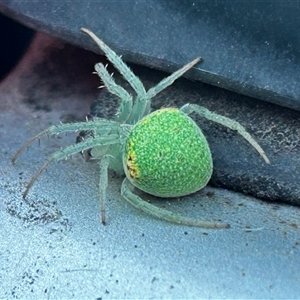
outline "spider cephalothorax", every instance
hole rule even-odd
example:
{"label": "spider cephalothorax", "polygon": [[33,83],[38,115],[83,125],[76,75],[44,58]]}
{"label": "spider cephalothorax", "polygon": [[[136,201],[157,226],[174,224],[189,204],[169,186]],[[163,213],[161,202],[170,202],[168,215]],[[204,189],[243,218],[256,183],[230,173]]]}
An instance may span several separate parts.
{"label": "spider cephalothorax", "polygon": [[100,118],[93,118],[85,122],[56,125],[52,126],[29,140],[16,153],[12,159],[13,164],[24,149],[35,140],[45,135],[53,135],[67,132],[84,131],[90,133],[80,139],[80,142],[53,153],[47,161],[36,173],[31,179],[26,188],[23,197],[27,195],[29,190],[42,171],[53,161],[58,161],[80,152],[100,161],[100,188],[101,218],[103,225],[105,221],[105,208],[106,190],[108,182],[108,167],[118,173],[126,175],[121,188],[121,193],[124,198],[135,207],[164,220],[185,225],[213,228],[225,228],[230,226],[226,223],[221,223],[192,220],[175,214],[144,201],[132,191],[135,187],[154,196],[165,197],[178,197],[187,195],[197,191],[204,187],[210,179],[213,167],[211,153],[207,142],[201,130],[197,125],[188,115],[193,112],[238,132],[257,150],[267,163],[270,163],[263,150],[244,128],[237,122],[209,111],[205,108],[194,104],[186,104],[180,108],[164,108],[151,113],[151,99],[200,61],[198,57],[147,91],[141,82],[119,56],[94,34],[86,29],[81,29],[86,33],[98,44],[109,60],[128,82],[136,93],[135,99],[123,88],[116,84],[104,65],[100,63],[96,64],[95,69],[107,89],[120,98],[120,105],[115,118],[111,120]]}

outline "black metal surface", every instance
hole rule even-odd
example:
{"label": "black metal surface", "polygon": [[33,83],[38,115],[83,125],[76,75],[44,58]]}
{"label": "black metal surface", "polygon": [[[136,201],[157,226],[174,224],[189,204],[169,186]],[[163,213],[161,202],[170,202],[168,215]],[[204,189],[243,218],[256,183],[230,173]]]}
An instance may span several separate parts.
{"label": "black metal surface", "polygon": [[27,2],[12,0],[0,3],[0,11],[35,29],[40,30],[73,43],[98,51],[96,46],[79,31],[81,27],[88,27],[123,56],[125,60],[164,70],[171,71],[198,56],[203,57],[203,62],[189,75],[196,79],[246,95],[295,109],[300,110],[300,37],[299,33],[300,23],[300,1],[158,1],[153,0],[145,1],[57,1]]}

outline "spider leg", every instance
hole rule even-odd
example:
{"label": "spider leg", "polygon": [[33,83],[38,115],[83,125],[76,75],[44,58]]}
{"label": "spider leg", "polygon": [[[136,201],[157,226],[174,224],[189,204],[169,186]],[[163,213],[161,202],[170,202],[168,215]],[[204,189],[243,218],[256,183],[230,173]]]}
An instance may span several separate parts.
{"label": "spider leg", "polygon": [[180,77],[186,72],[190,69],[201,60],[201,58],[197,58],[195,59],[167,77],[162,80],[155,86],[148,90],[147,95],[142,97],[139,94],[136,100],[132,110],[131,117],[132,123],[134,123],[142,118],[150,112],[151,100],[151,99],[163,90],[169,86],[173,84],[174,81]]}
{"label": "spider leg", "polygon": [[189,226],[201,227],[206,228],[230,228],[229,224],[225,223],[214,222],[204,221],[195,220],[183,217],[176,214],[167,210],[157,207],[145,201],[137,195],[132,192],[131,190],[133,187],[127,178],[125,178],[122,184],[121,191],[122,196],[132,205],[136,208],[141,210],[146,213],[154,216],[160,219],[173,223]]}
{"label": "spider leg", "polygon": [[116,121],[122,123],[126,122],[131,112],[132,108],[132,96],[122,87],[116,84],[114,80],[102,63],[99,63],[95,65],[95,69],[98,75],[102,80],[107,89],[113,94],[119,97],[121,100],[120,106],[117,113]]}
{"label": "spider leg", "polygon": [[99,186],[100,196],[101,216],[101,221],[104,226],[106,224],[105,211],[106,194],[106,190],[108,185],[108,173],[109,161],[109,157],[108,155],[104,155],[101,159],[99,163],[100,167],[100,177]]}
{"label": "spider leg", "polygon": [[115,122],[104,119],[96,119],[86,122],[70,123],[51,126],[45,130],[28,140],[23,146],[18,149],[11,159],[12,163],[14,164],[19,155],[32,143],[36,140],[46,135],[52,135],[69,132],[75,132],[79,130],[95,131],[99,134],[107,133],[108,129],[114,129],[119,130],[119,124]]}
{"label": "spider leg", "polygon": [[212,112],[205,108],[195,104],[186,104],[180,108],[180,110],[188,115],[194,112],[201,116],[206,118],[207,119],[215,122],[220,124],[233,130],[235,130],[247,140],[257,151],[260,154],[267,164],[270,164],[270,162],[264,151],[260,146],[246,130],[241,124],[231,119]]}
{"label": "spider leg", "polygon": [[173,82],[183,75],[183,74],[189,70],[201,60],[201,59],[202,58],[198,57],[181,68],[167,77],[162,80],[155,86],[148,90],[147,95],[149,99],[153,98],[155,96],[160,92],[169,86],[173,84]]}
{"label": "spider leg", "polygon": [[120,56],[119,56],[111,49],[101,40],[92,32],[90,30],[83,28],[81,28],[81,30],[90,36],[96,43],[105,54],[109,61],[113,64],[126,80],[132,87],[137,94],[142,95],[146,95],[146,92],[144,87],[141,81],[140,80],[130,69],[123,61]]}
{"label": "spider leg", "polygon": [[146,103],[150,102],[149,101],[145,88],[140,80],[123,61],[120,56],[119,56],[92,32],[90,30],[83,28],[80,29],[89,35],[96,43],[102,50],[110,61],[117,69],[131,86],[134,90],[137,95],[134,106],[133,107],[132,112],[128,121],[130,124],[134,124],[142,117],[150,111],[145,111],[145,107],[147,107]]}
{"label": "spider leg", "polygon": [[53,153],[50,156],[46,163],[40,168],[37,171],[33,176],[30,181],[27,185],[25,190],[23,194],[24,199],[27,195],[30,189],[36,180],[40,175],[48,166],[51,162],[55,161],[59,161],[73,155],[85,150],[88,149],[95,147],[99,145],[108,145],[115,144],[120,142],[120,139],[118,134],[110,134],[112,135],[102,137],[98,136],[84,140],[85,141],[75,144],[71,145]]}

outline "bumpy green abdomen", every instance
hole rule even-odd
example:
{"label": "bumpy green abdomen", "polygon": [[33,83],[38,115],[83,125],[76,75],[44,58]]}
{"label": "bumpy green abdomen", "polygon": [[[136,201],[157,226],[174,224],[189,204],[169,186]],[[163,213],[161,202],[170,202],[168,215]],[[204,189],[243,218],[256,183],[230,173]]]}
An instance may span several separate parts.
{"label": "bumpy green abdomen", "polygon": [[123,162],[126,175],[133,185],[142,190],[150,194],[161,197],[176,197],[190,194],[204,187],[210,179],[212,172],[212,159],[210,150],[207,142],[202,132],[195,122],[188,116],[177,109],[173,108],[164,108],[156,111],[150,114],[137,123],[129,134],[126,141]]}

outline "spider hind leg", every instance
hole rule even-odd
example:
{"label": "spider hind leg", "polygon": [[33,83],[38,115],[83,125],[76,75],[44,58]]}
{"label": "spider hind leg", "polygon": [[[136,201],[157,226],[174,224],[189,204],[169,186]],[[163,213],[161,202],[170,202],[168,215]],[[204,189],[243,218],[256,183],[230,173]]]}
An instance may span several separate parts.
{"label": "spider hind leg", "polygon": [[122,196],[132,205],[136,208],[146,213],[156,217],[163,220],[173,223],[182,225],[198,227],[205,228],[212,228],[219,229],[224,228],[228,228],[231,226],[227,223],[195,220],[189,218],[183,217],[172,212],[155,206],[145,201],[137,195],[132,192],[133,186],[126,177],[122,183],[121,192]]}
{"label": "spider hind leg", "polygon": [[180,110],[188,115],[194,112],[203,117],[207,119],[222,125],[238,132],[242,137],[248,141],[251,145],[261,156],[267,164],[271,164],[269,159],[262,148],[246,130],[241,124],[236,121],[224,116],[212,112],[206,108],[195,104],[190,104],[188,103],[181,107]]}

